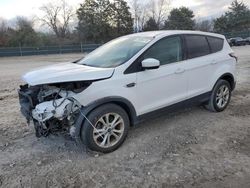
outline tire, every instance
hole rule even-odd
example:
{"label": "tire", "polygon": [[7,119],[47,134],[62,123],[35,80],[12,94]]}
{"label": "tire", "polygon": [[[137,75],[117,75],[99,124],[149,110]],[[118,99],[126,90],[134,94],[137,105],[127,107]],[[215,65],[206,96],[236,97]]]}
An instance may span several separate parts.
{"label": "tire", "polygon": [[[89,121],[85,120],[82,127],[81,132],[81,139],[88,149],[104,153],[108,153],[113,151],[120,147],[125,140],[127,136],[129,127],[130,127],[130,123],[128,115],[124,109],[117,105],[113,104],[106,104],[96,108],[91,112],[87,117]],[[113,124],[115,126],[112,126],[112,123],[116,118],[116,120]]]}
{"label": "tire", "polygon": [[[208,102],[209,103],[205,105],[205,108],[209,110],[209,111],[216,112],[220,112],[224,111],[230,102],[232,89],[228,81],[224,80],[218,80],[213,89],[212,93]],[[221,92],[222,90],[222,94]],[[229,92],[226,92],[227,91]]]}

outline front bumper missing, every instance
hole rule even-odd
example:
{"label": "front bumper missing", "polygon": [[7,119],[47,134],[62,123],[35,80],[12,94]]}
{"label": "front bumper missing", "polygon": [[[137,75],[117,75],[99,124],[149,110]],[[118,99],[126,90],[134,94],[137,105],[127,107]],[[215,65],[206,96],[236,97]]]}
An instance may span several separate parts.
{"label": "front bumper missing", "polygon": [[70,93],[70,95],[68,95],[69,91],[61,91],[60,94],[58,93],[57,95],[62,98],[48,100],[48,101],[39,102],[38,99],[38,94],[40,90],[38,87],[35,87],[29,88],[28,85],[23,85],[25,86],[20,86],[20,88],[18,91],[19,96],[20,110],[22,114],[26,119],[28,123],[32,120],[35,120],[41,123],[43,123],[52,118],[54,118],[60,120],[64,120],[62,119],[67,118],[70,116],[79,109],[80,109],[81,105],[78,101],[73,98],[74,93]]}
{"label": "front bumper missing", "polygon": [[20,106],[20,110],[23,116],[26,118],[28,124],[32,119],[32,109],[34,109],[34,107],[32,99],[30,95],[23,91],[22,91],[23,89],[22,88],[18,90],[19,100]]}
{"label": "front bumper missing", "polygon": [[26,118],[28,125],[33,121],[36,132],[37,137],[46,136],[50,133],[69,131],[70,135],[75,135],[75,125],[78,114],[82,106],[74,97],[74,93],[70,91],[60,90],[56,94],[57,90],[54,90],[54,95],[55,95],[54,99],[49,95],[49,100],[41,100],[41,88],[36,86],[27,87],[29,85],[20,86],[20,88],[18,91],[20,107],[21,114]]}

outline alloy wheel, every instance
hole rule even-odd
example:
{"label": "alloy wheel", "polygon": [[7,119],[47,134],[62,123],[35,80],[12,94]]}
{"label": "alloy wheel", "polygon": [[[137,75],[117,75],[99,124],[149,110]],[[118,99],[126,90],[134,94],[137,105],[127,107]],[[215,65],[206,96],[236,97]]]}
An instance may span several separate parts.
{"label": "alloy wheel", "polygon": [[99,118],[94,127],[95,127],[93,131],[93,137],[96,144],[100,147],[104,148],[108,148],[113,146],[120,141],[124,132],[124,129],[125,127],[123,118],[118,114],[116,113],[108,113],[106,114],[105,114]]}
{"label": "alloy wheel", "polygon": [[219,108],[224,108],[227,104],[229,100],[230,94],[230,92],[228,86],[224,85],[221,85],[216,94],[216,103]]}

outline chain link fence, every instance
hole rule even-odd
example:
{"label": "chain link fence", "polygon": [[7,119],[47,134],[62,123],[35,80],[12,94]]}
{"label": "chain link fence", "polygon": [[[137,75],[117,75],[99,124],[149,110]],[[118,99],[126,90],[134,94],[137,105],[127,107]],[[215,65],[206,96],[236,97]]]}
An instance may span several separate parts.
{"label": "chain link fence", "polygon": [[[23,46],[16,47],[12,47],[0,48],[0,57],[17,56],[37,55],[44,55],[55,54],[74,53],[88,53],[92,51],[98,47],[102,45],[100,44],[81,44],[75,45],[52,46],[32,47],[21,47]],[[246,31],[242,32],[221,33],[226,36],[226,38],[240,37],[245,38],[250,37],[250,31]]]}
{"label": "chain link fence", "polygon": [[225,35],[225,37],[229,39],[229,38],[240,37],[245,38],[250,37],[250,31],[242,31],[238,32],[233,32],[223,33],[221,34]]}
{"label": "chain link fence", "polygon": [[100,44],[81,44],[77,45],[69,45],[57,46],[53,46],[33,47],[24,47],[18,46],[20,47],[14,47],[0,48],[0,57],[17,56],[37,55],[59,54],[70,53],[88,53],[92,51],[98,47],[102,45]]}

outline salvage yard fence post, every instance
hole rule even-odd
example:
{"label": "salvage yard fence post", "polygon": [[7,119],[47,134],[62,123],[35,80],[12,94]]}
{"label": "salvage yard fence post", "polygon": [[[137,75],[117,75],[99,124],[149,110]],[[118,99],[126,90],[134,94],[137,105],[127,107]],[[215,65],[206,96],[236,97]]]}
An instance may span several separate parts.
{"label": "salvage yard fence post", "polygon": [[22,56],[22,48],[20,42],[19,45],[20,56]]}

